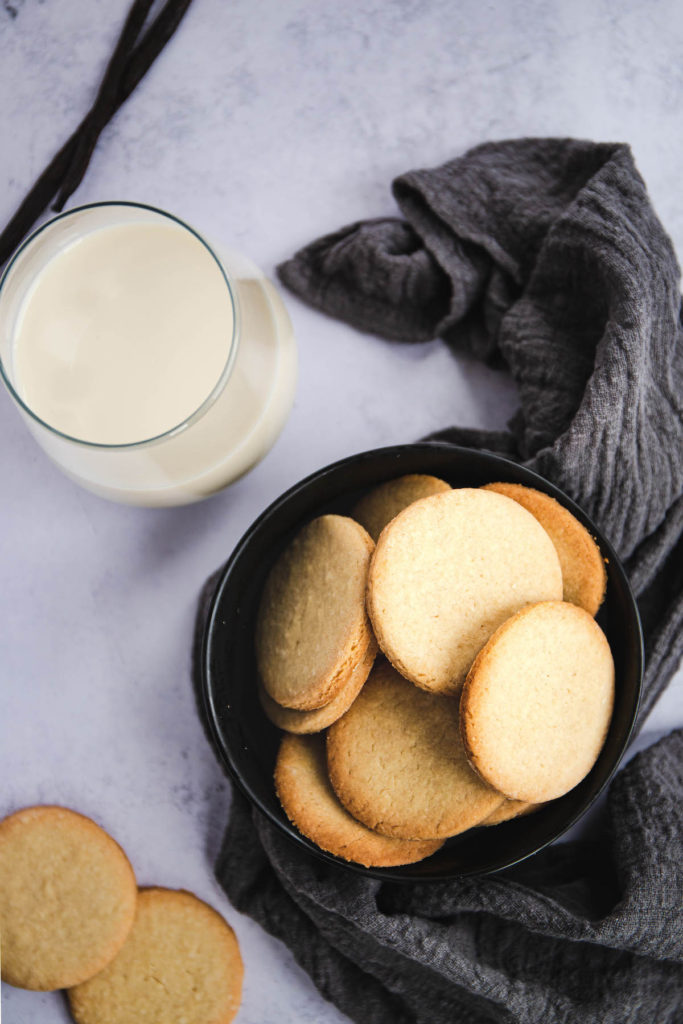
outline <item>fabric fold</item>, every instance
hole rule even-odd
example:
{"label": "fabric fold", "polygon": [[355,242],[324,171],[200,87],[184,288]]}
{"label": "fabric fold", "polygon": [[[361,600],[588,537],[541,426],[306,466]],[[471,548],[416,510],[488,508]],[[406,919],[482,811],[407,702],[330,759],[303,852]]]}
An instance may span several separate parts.
{"label": "fabric fold", "polygon": [[[281,280],[307,303],[362,330],[410,344],[440,336],[454,348],[506,366],[518,386],[521,406],[505,432],[446,427],[433,439],[499,452],[521,461],[565,490],[594,519],[623,559],[640,608],[645,640],[646,666],[639,726],[667,684],[683,653],[683,352],[679,269],[670,239],[657,218],[627,145],[562,139],[524,139],[485,144],[436,169],[413,171],[395,180],[393,190],[402,216],[351,224],[308,245],[278,269]],[[474,1024],[625,1024],[647,1020],[675,1024],[683,1004],[683,809],[683,732],[678,730],[634,758],[612,781],[600,841],[559,844],[499,875],[409,886],[381,883],[309,857],[236,796],[216,874],[234,904],[287,944],[321,991],[355,1021],[371,1024],[470,1022]]]}
{"label": "fabric fold", "polygon": [[236,796],[217,873],[235,905],[288,945],[321,990],[355,1021],[469,1021],[479,1024],[490,1021],[604,1021],[618,1023],[643,1020],[646,1012],[657,1022],[676,1021],[682,994],[683,933],[680,927],[680,794],[683,783],[683,730],[679,730],[634,758],[612,783],[608,806],[609,828],[603,844],[570,843],[550,848],[520,867],[494,876],[406,886],[350,877],[344,869],[312,860]]}

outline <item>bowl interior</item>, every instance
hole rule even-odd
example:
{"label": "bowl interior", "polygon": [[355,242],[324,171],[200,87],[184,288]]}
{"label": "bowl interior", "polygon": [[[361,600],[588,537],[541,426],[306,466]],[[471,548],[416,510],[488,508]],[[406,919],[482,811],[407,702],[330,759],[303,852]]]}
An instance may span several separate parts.
{"label": "bowl interior", "polygon": [[[203,655],[203,682],[206,711],[217,749],[238,786],[261,811],[295,842],[315,855],[368,875],[395,880],[434,880],[503,869],[541,849],[570,827],[595,799],[612,776],[627,745],[638,707],[642,673],[642,639],[637,609],[622,567],[607,540],[567,496],[537,475],[500,456],[436,443],[424,443],[376,450],[351,457],[322,470],[298,484],[270,506],[243,537],[222,572],[207,619]],[[616,671],[615,709],[606,742],[593,770],[576,788],[537,813],[493,827],[480,827],[447,841],[435,855],[417,864],[388,869],[364,869],[324,853],[291,825],[281,808],[273,787],[273,770],[281,733],[265,716],[258,701],[254,641],[255,618],[265,577],[280,551],[306,522],[328,511],[348,515],[356,500],[373,485],[409,473],[427,473],[441,477],[455,487],[476,486],[495,481],[522,483],[547,492],[568,508],[595,536],[607,561],[607,593],[597,618],[611,645]]]}

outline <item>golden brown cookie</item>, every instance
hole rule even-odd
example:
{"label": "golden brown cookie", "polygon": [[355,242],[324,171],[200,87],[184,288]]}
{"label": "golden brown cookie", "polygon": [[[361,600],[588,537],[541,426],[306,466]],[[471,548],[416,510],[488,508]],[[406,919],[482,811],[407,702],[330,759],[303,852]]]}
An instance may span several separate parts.
{"label": "golden brown cookie", "polygon": [[535,489],[516,484],[502,483],[487,484],[484,489],[500,493],[518,502],[536,518],[549,535],[557,551],[563,575],[563,599],[581,607],[592,615],[596,614],[604,597],[607,579],[605,565],[597,543],[586,529],[571,513],[552,497]]}
{"label": "golden brown cookie", "polygon": [[415,842],[383,836],[365,827],[347,812],[336,797],[328,778],[325,751],[325,739],[319,736],[284,736],[279,751],[275,771],[276,791],[287,816],[300,831],[324,850],[346,860],[356,862],[368,867],[388,867],[417,862],[431,855],[443,845],[441,840]]}
{"label": "golden brown cookie", "polygon": [[114,960],[102,971],[88,981],[68,990],[70,1008],[77,1024],[130,1024],[143,1021],[151,1024],[230,1024],[240,1006],[243,972],[242,959],[234,932],[218,913],[191,893],[160,888],[140,889],[136,919],[128,939]]}
{"label": "golden brown cookie", "polygon": [[439,478],[422,474],[411,474],[380,484],[359,500],[352,511],[352,517],[362,525],[376,543],[382,530],[396,515],[415,501],[425,497],[451,490],[451,486]]}
{"label": "golden brown cookie", "polygon": [[277,727],[294,734],[310,734],[319,732],[329,726],[346,712],[357,696],[369,675],[377,653],[377,645],[375,639],[371,637],[367,650],[363,658],[353,670],[335,698],[321,708],[310,711],[297,711],[282,707],[270,698],[259,683],[259,699],[266,714]]}
{"label": "golden brown cookie", "polygon": [[2,979],[18,987],[37,990],[53,990],[82,982],[105,967],[122,946],[134,921],[137,896],[136,880],[126,856],[114,840],[92,820],[64,807],[34,806],[15,812],[0,822],[0,933],[2,941]]}
{"label": "golden brown cookie", "polygon": [[488,490],[463,488],[421,499],[400,513],[382,532],[369,567],[367,605],[379,646],[400,673],[424,689],[441,693],[458,694],[474,657],[500,625],[526,603],[562,598],[562,577],[558,557],[549,536],[532,515],[511,499]]}
{"label": "golden brown cookie", "polygon": [[483,826],[490,826],[499,824],[506,821],[532,813],[541,807],[543,804],[512,800],[507,799],[485,819],[480,824]]}
{"label": "golden brown cookie", "polygon": [[510,798],[535,803],[555,799],[572,789],[589,773],[602,749],[611,718],[614,696],[614,667],[608,641],[594,619],[583,609],[567,602],[546,602],[524,608],[499,628],[475,660],[464,687],[461,700],[461,732],[470,762],[483,779]]}
{"label": "golden brown cookie", "polygon": [[300,531],[271,569],[264,588],[257,618],[256,647],[258,670],[267,694],[283,707],[301,711],[320,708],[334,699],[366,652],[371,631],[364,604],[368,565],[374,545],[366,531],[351,518],[335,515],[324,515],[314,520]]}
{"label": "golden brown cookie", "polygon": [[327,736],[327,754],[330,779],[339,799],[353,817],[381,834],[407,840],[441,839],[459,833],[479,823],[503,801],[503,796],[485,784],[469,766],[459,734],[458,702],[451,698],[425,693],[400,676],[385,660],[376,664],[359,696],[346,714],[330,727]]}

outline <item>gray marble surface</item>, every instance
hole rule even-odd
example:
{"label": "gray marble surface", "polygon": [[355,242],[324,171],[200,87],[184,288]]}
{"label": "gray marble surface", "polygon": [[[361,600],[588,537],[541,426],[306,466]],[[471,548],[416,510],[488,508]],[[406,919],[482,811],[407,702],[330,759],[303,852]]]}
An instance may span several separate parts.
{"label": "gray marble surface", "polygon": [[[240,1024],[332,1024],[346,1019],[321,998],[285,948],[231,908],[211,873],[231,795],[197,723],[187,672],[195,600],[203,579],[222,561],[257,514],[288,485],[329,461],[368,447],[410,440],[450,423],[501,428],[517,403],[507,378],[449,353],[439,342],[415,348],[390,345],[323,318],[286,296],[300,345],[301,378],[294,412],[273,452],[247,478],[199,506],[161,511],[117,507],[81,491],[58,472],[33,442],[7,396],[0,393],[1,474],[0,587],[0,813],[34,802],[63,802],[99,819],[126,848],[141,882],[191,889],[218,908],[236,929],[247,966]],[[529,134],[559,134],[628,141],[679,252],[683,252],[683,199],[680,191],[683,11],[677,0],[493,0],[350,0],[195,0],[180,33],[102,137],[85,181],[72,204],[115,198],[155,203],[175,212],[217,240],[247,253],[268,272],[301,243],[356,218],[393,212],[388,183],[401,170],[435,164],[483,140]],[[34,178],[78,121],[89,101],[128,3],[124,0],[3,0],[0,4],[0,224],[6,221]],[[22,992],[2,986],[3,1024],[53,1024],[69,1019],[61,995]],[[683,677],[680,673],[648,720],[639,747],[683,721]]]}

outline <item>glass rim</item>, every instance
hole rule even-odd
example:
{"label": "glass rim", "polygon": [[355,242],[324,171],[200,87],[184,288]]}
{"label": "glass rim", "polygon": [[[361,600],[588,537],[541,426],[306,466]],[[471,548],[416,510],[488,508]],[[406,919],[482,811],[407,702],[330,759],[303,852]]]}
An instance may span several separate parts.
{"label": "glass rim", "polygon": [[124,451],[154,445],[182,433],[208,411],[223,390],[232,372],[237,354],[240,335],[240,312],[236,294],[228,274],[216,252],[201,234],[184,220],[165,210],[149,204],[123,200],[109,200],[80,205],[51,218],[30,233],[13,253],[0,277],[0,315],[4,287],[14,266],[21,255],[43,232],[69,217],[89,210],[112,207],[129,208],[146,211],[163,217],[189,232],[199,241],[215,262],[226,285],[232,311],[232,331],[225,363],[217,381],[209,393],[196,409],[176,425],[156,435],[132,442],[116,443],[104,443],[91,441],[68,434],[53,426],[37,414],[20,395],[9,378],[4,361],[0,353],[0,375],[11,396],[21,409],[34,421],[51,434],[71,443],[97,450]]}

